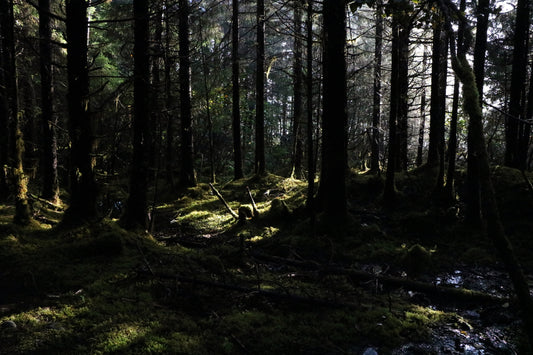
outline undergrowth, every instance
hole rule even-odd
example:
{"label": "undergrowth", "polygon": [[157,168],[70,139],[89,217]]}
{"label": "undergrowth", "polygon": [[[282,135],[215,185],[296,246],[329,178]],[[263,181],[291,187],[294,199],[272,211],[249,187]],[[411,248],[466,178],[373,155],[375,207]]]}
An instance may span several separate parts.
{"label": "undergrowth", "polygon": [[[235,220],[206,184],[186,190],[175,200],[166,195],[152,213],[155,223],[154,234],[126,232],[114,220],[105,219],[98,223],[72,228],[57,225],[61,215],[41,203],[38,207],[39,215],[46,216],[28,227],[17,227],[11,223],[13,207],[0,205],[0,348],[2,353],[52,354],[161,353],[186,354],[291,354],[295,353],[320,354],[362,353],[366,347],[375,347],[385,354],[404,343],[428,340],[433,330],[446,324],[454,324],[461,329],[470,329],[469,321],[452,310],[438,310],[428,302],[416,302],[402,289],[388,289],[377,281],[359,281],[347,275],[322,274],[314,269],[300,268],[282,261],[289,260],[362,269],[375,273],[430,279],[439,272],[459,264],[487,265],[496,263],[495,252],[479,230],[460,223],[461,205],[443,208],[431,206],[427,197],[419,195],[432,183],[414,175],[399,176],[397,187],[405,199],[401,203],[404,208],[385,212],[378,203],[383,186],[381,177],[352,173],[349,180],[349,204],[351,221],[343,239],[321,232],[319,214],[314,231],[305,208],[306,182],[271,175],[229,182],[217,187],[232,209],[250,205],[248,186],[260,213],[244,222]],[[528,207],[531,200],[523,201],[526,192],[515,174],[500,170],[500,175],[517,185],[502,182],[500,196],[521,188],[514,197]],[[515,222],[512,212],[507,220],[514,223],[510,234],[518,245],[532,247],[522,237],[529,224],[522,220]],[[257,255],[270,255],[280,259],[264,261]]]}

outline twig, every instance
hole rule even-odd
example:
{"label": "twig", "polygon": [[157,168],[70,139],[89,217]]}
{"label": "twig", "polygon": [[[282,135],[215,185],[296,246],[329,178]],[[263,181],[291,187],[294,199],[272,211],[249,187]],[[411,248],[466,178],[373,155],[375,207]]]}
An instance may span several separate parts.
{"label": "twig", "polygon": [[238,214],[234,212],[222,196],[216,189],[211,182],[209,185],[213,192],[225,206],[228,211],[235,219],[239,219],[239,218]]}

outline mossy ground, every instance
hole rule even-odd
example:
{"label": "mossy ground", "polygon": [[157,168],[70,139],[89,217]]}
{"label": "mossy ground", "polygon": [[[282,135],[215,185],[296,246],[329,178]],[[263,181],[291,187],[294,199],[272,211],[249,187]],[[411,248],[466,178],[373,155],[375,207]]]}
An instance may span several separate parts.
{"label": "mossy ground", "polygon": [[[184,191],[178,196],[166,196],[152,214],[156,217],[154,234],[125,232],[113,220],[105,219],[98,223],[73,229],[56,225],[62,214],[43,203],[35,208],[36,222],[26,228],[11,224],[14,208],[8,205],[0,205],[0,322],[13,321],[18,328],[0,327],[1,353],[53,354],[158,353],[188,354],[289,353],[323,354],[360,353],[368,346],[376,347],[384,354],[406,342],[425,341],[435,328],[456,324],[460,332],[469,321],[452,311],[438,310],[432,305],[406,297],[406,290],[388,289],[375,282],[362,282],[345,275],[322,274],[278,262],[265,262],[253,257],[255,252],[299,260],[312,260],[317,263],[369,269],[375,273],[406,274],[429,281],[436,273],[464,266],[495,265],[498,259],[495,251],[479,230],[462,224],[460,205],[444,208],[432,206],[427,192],[432,183],[427,172],[398,175],[397,188],[402,197],[396,210],[382,209],[379,200],[383,185],[380,177],[353,173],[349,178],[350,220],[342,239],[320,231],[320,214],[314,234],[304,208],[306,187],[304,182],[272,175],[230,182],[216,187],[235,211],[242,205],[251,205],[246,188],[250,189],[261,215],[242,224],[233,219],[206,183]],[[521,176],[500,167],[495,173],[504,218],[513,242],[520,247],[518,255],[529,271],[533,265],[524,256],[533,248],[530,238],[525,237],[533,222],[525,216],[533,198]],[[271,297],[256,290],[272,292],[288,297]],[[284,207],[275,213],[270,210],[281,202]],[[233,290],[219,285],[236,286]]]}

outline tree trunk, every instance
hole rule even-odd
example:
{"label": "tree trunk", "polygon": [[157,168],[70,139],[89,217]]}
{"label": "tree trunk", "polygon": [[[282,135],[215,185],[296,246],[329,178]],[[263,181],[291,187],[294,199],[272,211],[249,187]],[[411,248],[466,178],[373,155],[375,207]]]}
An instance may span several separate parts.
{"label": "tree trunk", "polygon": [[293,0],[294,12],[294,26],[295,30],[294,39],[294,55],[293,76],[294,84],[293,109],[293,130],[292,163],[291,176],[299,179],[303,177],[303,150],[302,133],[303,109],[303,67],[302,62],[303,58],[302,51],[302,5],[303,5],[301,0]]}
{"label": "tree trunk", "polygon": [[409,19],[406,14],[402,13],[398,40],[398,76],[399,96],[397,122],[397,144],[398,150],[397,152],[396,171],[406,171],[408,166],[408,109],[409,111],[408,98],[409,83],[408,72],[409,48],[409,40],[410,30]]}
{"label": "tree trunk", "polygon": [[525,104],[523,99],[526,88],[524,74],[527,70],[528,38],[530,24],[529,13],[529,0],[518,0],[516,14],[515,29],[513,43],[513,54],[510,91],[509,108],[509,116],[506,116],[506,136],[505,165],[514,168],[524,169],[525,161],[521,161],[520,142],[524,133],[524,124],[521,120],[524,118],[525,110]]}
{"label": "tree trunk", "polygon": [[371,150],[371,164],[370,169],[372,173],[379,173],[380,169],[379,160],[380,162],[380,142],[381,138],[380,134],[381,116],[381,73],[382,55],[383,19],[383,6],[380,0],[376,5],[376,22],[374,52],[374,65],[373,69],[374,73],[373,84],[373,100],[372,123]]}
{"label": "tree trunk", "polygon": [[[10,132],[9,111],[7,97],[7,75],[8,71],[6,66],[5,49],[4,50],[5,43],[2,39],[4,36],[5,26],[8,22],[3,18],[9,13],[3,8],[1,8],[0,15],[2,19],[0,22],[0,100],[0,127],[5,132]],[[4,167],[8,166],[10,139],[9,134],[6,134],[6,137],[0,141],[0,167]],[[9,195],[9,186],[7,170],[3,168],[0,168],[0,200],[5,201]],[[0,6],[4,7],[9,5],[5,0],[0,2]]]}
{"label": "tree trunk", "polygon": [[[450,129],[448,145],[448,168],[446,176],[446,182],[444,188],[444,199],[447,203],[454,204],[456,200],[455,197],[455,190],[454,186],[456,162],[457,142],[457,128],[460,88],[460,79],[455,75],[453,95],[452,111],[450,125]],[[458,54],[463,55],[461,52],[463,48],[462,44],[464,35],[464,26],[461,22],[458,29],[457,41],[459,47]],[[460,0],[460,11],[464,13],[466,9],[466,0]]]}
{"label": "tree trunk", "polygon": [[347,167],[347,143],[346,130],[347,118],[346,63],[345,55],[346,33],[346,17],[345,0],[330,0],[323,3],[323,25],[324,37],[323,60],[323,83],[324,87],[323,104],[323,118],[322,169],[320,189],[324,204],[326,222],[336,230],[346,221],[347,213],[345,178]]}
{"label": "tree trunk", "polygon": [[313,120],[313,0],[307,0],[306,21],[306,69],[307,71],[305,80],[307,101],[306,102],[307,130],[306,134],[307,138],[307,156],[308,178],[307,201],[306,206],[309,212],[311,223],[311,230],[314,231],[315,219],[315,209],[314,198],[315,188],[314,183],[316,171],[313,138],[314,125]]}
{"label": "tree trunk", "polygon": [[129,195],[123,221],[126,228],[147,228],[148,224],[147,213],[148,165],[150,160],[151,130],[149,115],[150,80],[148,47],[149,39],[149,12],[148,3],[143,0],[134,0],[133,4],[134,26],[134,94],[133,137],[133,158],[131,164]]}
{"label": "tree trunk", "polygon": [[0,17],[2,41],[3,67],[5,72],[4,77],[5,90],[4,92],[7,98],[7,120],[10,121],[9,132],[11,146],[8,161],[12,179],[11,185],[15,196],[15,210],[14,223],[22,225],[26,225],[30,223],[31,219],[27,196],[27,179],[24,174],[22,157],[24,149],[24,143],[20,126],[20,116],[18,104],[17,71],[15,54],[14,23],[14,9],[12,0],[0,0]]}
{"label": "tree trunk", "polygon": [[87,4],[85,0],[66,0],[67,52],[68,88],[69,133],[71,148],[69,169],[71,192],[70,205],[64,216],[66,221],[75,223],[95,218],[97,214],[96,206],[97,186],[95,181],[93,160],[94,154],[94,137],[92,119],[89,113],[89,86],[87,52],[88,31]]}
{"label": "tree trunk", "polygon": [[171,74],[174,64],[174,59],[171,54],[171,33],[169,14],[169,7],[168,0],[165,0],[164,20],[165,22],[165,38],[164,61],[165,83],[165,95],[167,115],[167,131],[165,144],[166,171],[166,176],[168,184],[173,188],[175,186],[174,175],[174,121],[174,110],[175,102],[172,89],[172,81]]}
{"label": "tree trunk", "polygon": [[392,17],[392,24],[391,28],[392,32],[391,65],[390,94],[389,130],[387,167],[386,172],[386,179],[384,189],[384,202],[389,205],[393,205],[396,197],[395,176],[395,170],[397,158],[397,148],[398,144],[397,129],[397,117],[399,109],[400,98],[399,85],[399,73],[400,69],[399,56],[399,37],[400,27],[398,14],[394,13]]}
{"label": "tree trunk", "polygon": [[57,166],[58,163],[57,150],[56,118],[54,117],[53,104],[53,98],[51,40],[52,40],[50,10],[50,0],[39,0],[39,27],[40,61],[41,87],[41,108],[42,112],[41,116],[42,134],[42,160],[41,164],[42,184],[42,197],[54,203],[58,203],[59,195],[58,177]]}
{"label": "tree trunk", "polygon": [[[416,166],[419,167],[423,164],[423,158],[424,138],[425,134],[426,112],[426,91],[425,87],[426,83],[424,77],[421,84],[422,90],[420,101],[420,121],[418,137],[418,142],[416,162]],[[426,72],[427,58],[427,53],[424,48],[423,60],[422,65],[422,72],[424,73]]]}
{"label": "tree trunk", "polygon": [[194,154],[192,124],[191,99],[191,85],[190,78],[191,74],[190,65],[190,49],[189,26],[189,14],[190,10],[188,0],[179,0],[179,58],[180,107],[181,129],[181,150],[180,159],[181,163],[180,180],[181,187],[191,187],[196,186],[196,179],[194,167]]}
{"label": "tree trunk", "polygon": [[232,0],[232,122],[234,162],[234,179],[237,180],[244,177],[243,168],[242,148],[241,143],[241,122],[240,99],[240,84],[239,80],[240,76],[239,49],[239,0]]}
{"label": "tree trunk", "polygon": [[263,175],[266,171],[265,153],[264,110],[264,102],[265,98],[264,91],[264,79],[265,75],[264,71],[265,51],[265,9],[264,0],[257,0],[256,18],[257,28],[256,68],[256,109],[255,132],[255,173],[258,175]]}
{"label": "tree trunk", "polygon": [[[530,295],[528,284],[521,267],[515,256],[511,245],[505,234],[501,221],[491,178],[490,169],[483,128],[483,117],[473,70],[470,66],[465,54],[455,54],[455,48],[452,47],[452,61],[454,70],[463,84],[463,108],[470,118],[469,125],[472,140],[473,154],[479,157],[479,184],[481,188],[481,194],[482,208],[486,223],[487,234],[500,254],[506,266],[522,309],[522,314],[526,335],[529,339],[533,339],[533,301]],[[443,4],[444,0],[439,2],[445,12],[454,6],[450,3]],[[447,22],[447,32],[453,35],[449,17]],[[455,14],[461,14],[456,8]],[[461,22],[467,22],[463,17]]]}
{"label": "tree trunk", "polygon": [[447,65],[446,48],[446,34],[442,28],[442,21],[439,14],[436,14],[437,18],[434,20],[438,23],[434,26],[433,39],[432,66],[431,79],[431,97],[430,120],[429,145],[428,152],[428,158],[427,162],[429,166],[440,167],[444,159],[444,135],[445,113],[446,87],[446,80],[447,74],[446,69]]}

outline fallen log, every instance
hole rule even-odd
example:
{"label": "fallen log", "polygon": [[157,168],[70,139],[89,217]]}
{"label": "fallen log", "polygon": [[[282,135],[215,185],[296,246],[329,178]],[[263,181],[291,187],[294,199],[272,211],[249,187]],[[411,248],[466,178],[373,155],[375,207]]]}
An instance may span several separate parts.
{"label": "fallen log", "polygon": [[143,273],[163,279],[171,280],[199,285],[207,287],[248,294],[255,294],[264,297],[277,300],[285,301],[308,304],[318,306],[323,306],[337,308],[359,308],[359,305],[351,303],[339,302],[326,299],[298,295],[286,292],[284,293],[258,288],[247,287],[231,284],[222,283],[214,281],[199,279],[161,272],[149,273],[151,272],[142,271]]}
{"label": "fallen log", "polygon": [[313,261],[301,261],[293,259],[289,259],[258,253],[252,253],[251,256],[256,259],[304,268],[317,271],[324,274],[328,274],[345,275],[355,279],[367,281],[372,280],[376,280],[381,283],[388,286],[402,288],[444,298],[451,298],[455,301],[465,301],[483,303],[504,303],[510,301],[506,298],[503,298],[477,291],[461,288],[455,288],[436,285],[410,279],[402,278],[371,273],[351,268],[323,265]]}

